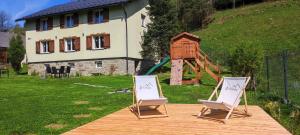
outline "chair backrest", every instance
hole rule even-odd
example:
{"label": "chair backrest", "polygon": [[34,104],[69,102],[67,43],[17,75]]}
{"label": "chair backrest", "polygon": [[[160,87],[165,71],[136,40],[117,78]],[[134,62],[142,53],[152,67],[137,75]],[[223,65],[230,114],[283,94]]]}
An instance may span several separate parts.
{"label": "chair backrest", "polygon": [[247,77],[224,77],[223,85],[222,86],[221,91],[217,100],[217,101],[226,103],[227,104],[231,106],[236,107],[239,105],[240,99],[247,84]]}
{"label": "chair backrest", "polygon": [[53,74],[57,74],[57,71],[56,67],[52,67],[52,72]]}
{"label": "chair backrest", "polygon": [[51,68],[50,66],[46,66],[46,73],[50,73],[51,74],[52,73]]}
{"label": "chair backrest", "polygon": [[71,71],[71,67],[69,66],[67,66],[66,71],[66,72],[68,75]]}
{"label": "chair backrest", "polygon": [[59,70],[60,75],[62,73],[64,73],[65,67],[66,66],[61,66]]}
{"label": "chair backrest", "polygon": [[135,76],[135,92],[137,100],[137,101],[141,100],[154,99],[159,99],[160,97],[158,86],[156,79],[156,76]]}

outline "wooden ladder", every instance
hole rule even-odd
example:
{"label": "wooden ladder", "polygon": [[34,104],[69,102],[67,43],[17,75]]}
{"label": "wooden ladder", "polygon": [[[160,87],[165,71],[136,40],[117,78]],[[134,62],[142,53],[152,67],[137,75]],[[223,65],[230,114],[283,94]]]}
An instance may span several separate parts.
{"label": "wooden ladder", "polygon": [[197,54],[195,60],[197,64],[198,64],[200,68],[204,69],[212,78],[218,82],[219,82],[221,78],[220,76],[221,72],[220,67],[221,66],[213,64],[213,63],[210,58],[209,60],[208,54],[207,56],[201,49]]}

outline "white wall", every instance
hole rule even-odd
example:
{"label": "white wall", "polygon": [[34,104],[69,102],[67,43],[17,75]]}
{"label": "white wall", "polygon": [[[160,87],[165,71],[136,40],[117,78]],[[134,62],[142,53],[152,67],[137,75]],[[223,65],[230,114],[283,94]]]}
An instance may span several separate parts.
{"label": "white wall", "polygon": [[[91,25],[87,24],[87,11],[83,11],[79,13],[79,21],[80,23],[78,27],[62,29],[60,29],[59,22],[59,16],[54,16],[53,21],[54,26],[53,30],[45,31],[35,31],[35,20],[27,21],[25,27],[27,28],[26,37],[26,48],[28,60],[29,63],[36,62],[66,61],[71,60],[92,59],[113,58],[126,57],[126,50],[125,25],[124,14],[123,10],[121,6],[117,6],[113,7],[110,7],[110,11],[109,13],[110,19],[108,23],[96,24]],[[134,58],[141,59],[140,53],[141,49],[140,42],[141,44],[141,36],[142,32],[145,28],[141,27],[141,13],[147,16],[145,7],[147,4],[146,0],[137,0],[130,3],[126,6],[126,10],[129,12],[128,20],[129,48],[129,57]],[[103,50],[86,50],[86,36],[91,34],[102,33],[110,33],[111,39],[111,48]],[[79,52],[65,53],[59,51],[59,39],[66,37],[71,37],[74,36],[80,37],[81,46]],[[48,39],[55,40],[55,52],[51,54],[36,54],[35,45],[36,41],[43,40]]]}

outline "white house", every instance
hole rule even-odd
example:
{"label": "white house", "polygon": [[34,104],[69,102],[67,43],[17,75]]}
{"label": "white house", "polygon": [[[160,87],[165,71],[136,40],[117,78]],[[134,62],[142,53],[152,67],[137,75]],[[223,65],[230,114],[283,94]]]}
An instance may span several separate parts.
{"label": "white house", "polygon": [[73,71],[85,75],[90,75],[94,73],[98,73],[107,74],[111,73],[118,74],[132,74],[139,70],[140,64],[143,60],[140,53],[142,49],[141,47],[142,37],[147,25],[150,21],[146,9],[148,5],[148,0],[86,0],[84,1],[72,2],[61,5],[54,6],[37,12],[19,19],[16,21],[25,20],[26,36],[26,51],[29,68],[29,74],[36,73],[45,73],[45,64],[58,67],[63,66],[71,66]]}

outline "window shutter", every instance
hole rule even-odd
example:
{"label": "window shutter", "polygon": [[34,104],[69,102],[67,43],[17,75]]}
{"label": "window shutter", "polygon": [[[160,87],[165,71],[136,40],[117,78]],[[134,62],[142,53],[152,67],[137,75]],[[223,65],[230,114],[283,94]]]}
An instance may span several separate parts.
{"label": "window shutter", "polygon": [[40,31],[40,19],[37,19],[36,22],[36,31]]}
{"label": "window shutter", "polygon": [[49,51],[50,53],[54,53],[54,40],[50,40],[49,43]]}
{"label": "window shutter", "polygon": [[109,22],[109,8],[105,8],[103,12],[104,23],[105,22]]}
{"label": "window shutter", "polygon": [[74,21],[74,27],[77,27],[79,24],[79,17],[78,13],[74,13],[73,17]]}
{"label": "window shutter", "polygon": [[74,41],[75,49],[74,47],[75,51],[80,51],[80,37],[76,37],[75,36]]}
{"label": "window shutter", "polygon": [[36,54],[40,54],[40,41],[37,41],[36,44]]}
{"label": "window shutter", "polygon": [[92,11],[88,11],[88,24],[93,24],[94,23],[93,20],[93,11],[91,10]]}
{"label": "window shutter", "polygon": [[60,27],[61,29],[65,27],[64,24],[65,26],[65,17],[66,16],[62,15],[60,17]]}
{"label": "window shutter", "polygon": [[87,44],[86,48],[87,46],[87,50],[92,50],[92,36],[87,36],[86,39],[86,46]]}
{"label": "window shutter", "polygon": [[103,35],[104,43],[104,47],[103,45],[104,49],[106,49],[110,48],[110,34],[105,34]]}
{"label": "window shutter", "polygon": [[65,52],[64,41],[64,39],[60,39],[59,41],[60,45],[60,52]]}
{"label": "window shutter", "polygon": [[48,25],[48,30],[52,30],[53,28],[53,17],[48,17],[47,23]]}

